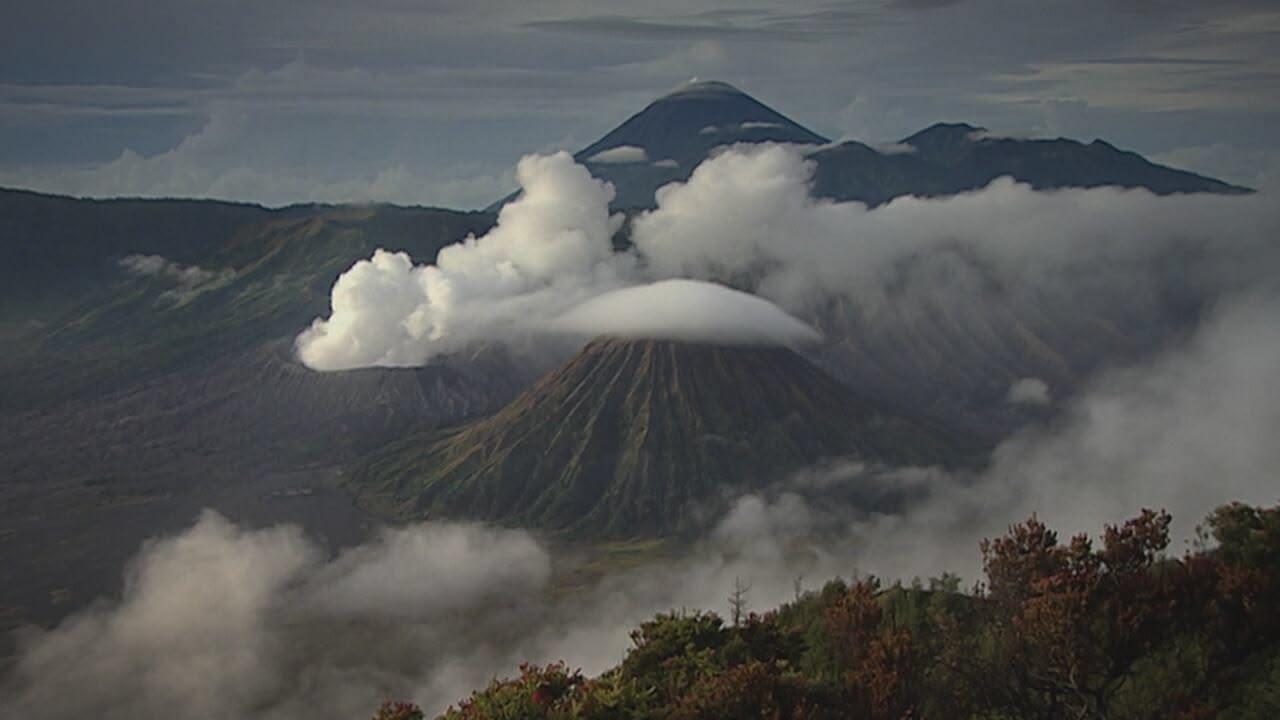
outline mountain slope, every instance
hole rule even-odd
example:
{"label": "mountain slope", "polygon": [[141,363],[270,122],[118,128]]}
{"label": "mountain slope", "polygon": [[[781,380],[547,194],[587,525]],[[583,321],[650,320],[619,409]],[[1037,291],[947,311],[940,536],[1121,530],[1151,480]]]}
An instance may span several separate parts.
{"label": "mountain slope", "polygon": [[928,465],[959,459],[961,450],[949,436],[928,426],[886,412],[842,386],[789,349],[726,347],[659,341],[598,340],[492,417],[441,435],[414,435],[373,455],[353,472],[350,486],[368,507],[406,517],[454,517],[495,521],[595,536],[624,537],[694,529],[728,489],[741,491],[779,481],[789,472],[824,458],[851,457],[873,463]]}
{"label": "mountain slope", "polygon": [[[374,207],[349,208],[313,207],[268,211],[253,207],[179,201],[93,201],[27,195],[11,218],[17,250],[32,259],[24,266],[6,268],[17,275],[26,269],[27,282],[43,284],[58,300],[56,307],[16,292],[0,313],[1,338],[12,342],[12,350],[0,358],[0,405],[7,410],[92,394],[242,354],[264,343],[293,337],[314,318],[328,313],[332,283],[357,259],[370,256],[376,248],[405,251],[419,261],[430,261],[440,248],[492,225],[492,215],[420,208]],[[121,265],[123,257],[151,253],[158,260],[198,272],[191,282],[167,272],[136,273]],[[191,207],[191,223],[200,229],[185,237],[180,231],[182,213]],[[129,233],[92,229],[118,216]],[[211,214],[228,215],[236,222],[207,223]],[[40,217],[45,214],[61,217],[61,224]]]}
{"label": "mountain slope", "polygon": [[577,153],[576,157],[589,161],[603,151],[621,146],[639,147],[645,149],[651,160],[674,159],[683,165],[696,164],[714,147],[734,142],[788,142],[802,144],[825,144],[827,140],[727,83],[712,81],[688,83],[657,99],[596,142]]}
{"label": "mountain slope", "polygon": [[89,292],[103,289],[116,277],[114,263],[129,254],[158,254],[186,266],[193,263],[245,226],[271,218],[296,217],[311,211],[307,207],[273,211],[251,205],[195,200],[85,200],[0,188],[0,337],[10,328],[37,315],[47,315],[65,308]]}
{"label": "mountain slope", "polygon": [[[737,143],[778,142],[819,145],[829,141],[725,82],[708,81],[687,83],[656,100],[599,140],[575,154],[576,159],[587,164],[594,175],[613,182],[617,193],[613,206],[621,208],[647,207],[653,204],[654,190],[670,182],[687,179],[693,170],[715,147]],[[624,147],[644,149],[644,162],[601,162],[609,151]]]}
{"label": "mountain slope", "polygon": [[[27,621],[50,622],[104,593],[117,591],[121,567],[147,537],[178,530],[207,506],[253,525],[291,522],[336,542],[357,541],[366,519],[330,481],[339,462],[419,428],[452,424],[499,409],[537,376],[489,348],[432,363],[429,367],[315,373],[292,358],[292,340],[313,318],[326,313],[336,276],[378,247],[407,251],[417,259],[431,260],[439,248],[492,225],[492,215],[382,206],[351,208],[311,207],[274,210],[212,202],[160,201],[91,201],[0,190],[0,255],[17,263],[0,268],[0,276],[15,282],[0,288],[0,457],[0,535],[8,561],[0,575],[0,657],[5,653],[3,630]],[[150,253],[197,273],[136,273],[120,265],[122,257]]]}
{"label": "mountain slope", "polygon": [[858,142],[848,142],[818,151],[809,157],[816,163],[813,194],[825,198],[878,205],[901,195],[938,196],[982,188],[1000,176],[1008,176],[1039,189],[1112,186],[1146,188],[1157,194],[1205,192],[1235,194],[1249,191],[1217,180],[1152,163],[1135,153],[1121,150],[1099,139],[1087,144],[1064,138],[1028,140],[987,136],[985,129],[962,124],[937,124],[901,140],[894,152],[883,153]]}
{"label": "mountain slope", "polygon": [[[693,170],[716,147],[738,143],[778,142],[820,146],[829,141],[729,84],[715,81],[688,82],[654,101],[601,138],[575,154],[575,159],[586,164],[595,176],[613,182],[617,193],[613,206],[620,209],[652,207],[654,190],[670,182],[687,179]],[[622,148],[637,148],[644,151],[643,160],[635,153],[614,160],[609,153]],[[490,207],[495,209],[514,197],[513,194]]]}

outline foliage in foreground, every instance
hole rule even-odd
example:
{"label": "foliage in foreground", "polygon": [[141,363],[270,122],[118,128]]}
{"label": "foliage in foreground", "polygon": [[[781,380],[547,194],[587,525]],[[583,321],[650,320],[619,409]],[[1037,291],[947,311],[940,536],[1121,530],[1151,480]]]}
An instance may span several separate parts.
{"label": "foliage in foreground", "polygon": [[[763,718],[778,720],[945,718],[1024,719],[1231,718],[1241,720],[1280,717],[1280,511],[1233,504],[1215,510],[1202,530],[1203,543],[1181,558],[1167,558],[1170,516],[1149,510],[1119,526],[1105,528],[1099,544],[1082,535],[1065,542],[1034,517],[981,544],[986,580],[964,595],[951,575],[924,585],[882,587],[875,578],[832,582],[770,613],[748,616],[731,626],[712,613],[662,614],[632,632],[633,645],[621,665],[591,680],[561,664],[521,667],[520,677],[495,682],[444,713],[445,720],[598,719],[670,718],[680,720]],[[382,720],[422,718],[416,707],[386,705],[377,717]]]}

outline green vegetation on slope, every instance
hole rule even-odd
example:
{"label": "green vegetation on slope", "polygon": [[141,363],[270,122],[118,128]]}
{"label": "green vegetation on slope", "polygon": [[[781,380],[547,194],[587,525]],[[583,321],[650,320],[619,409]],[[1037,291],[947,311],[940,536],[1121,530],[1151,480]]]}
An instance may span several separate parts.
{"label": "green vegetation on slope", "polygon": [[[774,611],[728,623],[711,613],[662,614],[632,632],[633,646],[619,666],[591,680],[561,664],[522,667],[520,677],[493,682],[441,716],[448,720],[677,718],[686,720],[973,718],[1016,720],[1183,718],[1274,719],[1280,709],[1280,509],[1233,504],[1214,511],[1206,524],[1216,546],[1167,559],[1169,515],[1148,511],[1118,527],[1107,527],[1097,547],[1086,535],[1064,542],[1034,517],[982,546],[986,579],[965,595],[955,577],[882,589],[875,578],[833,582]],[[376,717],[380,720],[422,718],[415,706],[386,704]]]}

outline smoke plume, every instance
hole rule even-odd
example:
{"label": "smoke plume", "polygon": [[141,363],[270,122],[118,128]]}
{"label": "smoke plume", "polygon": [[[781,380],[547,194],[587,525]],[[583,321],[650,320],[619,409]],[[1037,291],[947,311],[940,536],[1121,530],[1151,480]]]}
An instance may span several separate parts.
{"label": "smoke plume", "polygon": [[610,239],[621,223],[621,216],[610,216],[607,205],[613,197],[613,187],[593,177],[564,152],[552,156],[526,156],[518,165],[517,176],[524,190],[520,198],[504,206],[493,229],[481,238],[471,237],[441,250],[432,265],[415,265],[406,254],[377,251],[371,259],[359,261],[336,281],[332,293],[330,318],[317,320],[296,339],[299,358],[316,370],[335,370],[369,366],[417,366],[438,354],[457,350],[474,340],[501,336],[524,327],[531,318],[544,320],[585,299],[619,286],[631,273],[630,258],[613,253]]}

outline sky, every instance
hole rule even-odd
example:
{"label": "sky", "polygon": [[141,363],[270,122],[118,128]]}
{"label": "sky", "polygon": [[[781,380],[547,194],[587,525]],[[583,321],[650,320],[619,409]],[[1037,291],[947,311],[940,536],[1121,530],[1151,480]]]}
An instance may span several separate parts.
{"label": "sky", "polygon": [[278,205],[306,201],[379,201],[464,208],[485,206],[516,186],[514,165],[524,153],[583,148],[665,91],[691,78],[726,80],[822,135],[890,143],[937,121],[965,121],[1008,134],[1106,140],[1160,161],[1259,188],[1280,184],[1280,7],[1271,0],[907,0],[713,4],[695,0],[616,3],[440,0],[166,1],[26,0],[7,8],[0,29],[0,185],[80,195],[213,197]]}

